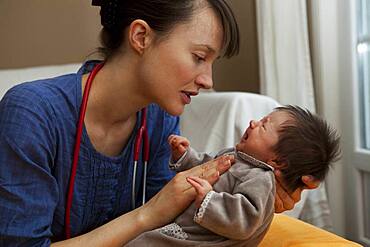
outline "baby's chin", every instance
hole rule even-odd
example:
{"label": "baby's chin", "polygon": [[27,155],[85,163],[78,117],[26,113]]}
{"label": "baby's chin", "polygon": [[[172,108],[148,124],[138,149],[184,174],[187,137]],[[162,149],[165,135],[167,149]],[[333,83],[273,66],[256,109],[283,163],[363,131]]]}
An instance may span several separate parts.
{"label": "baby's chin", "polygon": [[238,151],[248,154],[247,149],[246,151],[244,147],[243,149],[243,144],[241,143],[237,143],[235,147],[236,151]]}

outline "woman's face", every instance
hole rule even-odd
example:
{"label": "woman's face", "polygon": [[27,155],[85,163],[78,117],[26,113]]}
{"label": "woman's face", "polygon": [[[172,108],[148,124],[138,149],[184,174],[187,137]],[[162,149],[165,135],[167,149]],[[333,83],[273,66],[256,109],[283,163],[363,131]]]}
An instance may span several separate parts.
{"label": "woman's face", "polygon": [[185,105],[191,103],[191,96],[196,96],[201,88],[209,89],[213,87],[212,74],[212,64],[219,55],[222,45],[223,35],[221,22],[210,7],[205,7],[195,11],[193,17],[189,22],[176,25],[168,36],[159,42],[155,43],[144,53],[139,75],[141,84],[142,82],[145,90],[144,94],[150,101],[156,103],[169,113],[173,115],[180,115],[183,111]]}

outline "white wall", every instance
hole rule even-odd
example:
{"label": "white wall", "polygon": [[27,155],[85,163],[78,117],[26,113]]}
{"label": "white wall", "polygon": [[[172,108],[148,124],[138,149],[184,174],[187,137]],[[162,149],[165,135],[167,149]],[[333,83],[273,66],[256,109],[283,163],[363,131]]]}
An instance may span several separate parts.
{"label": "white wall", "polygon": [[[89,54],[99,46],[98,35],[101,27],[100,25],[99,8],[91,6],[91,0],[0,0],[0,69],[17,68],[34,66],[73,63],[84,61]],[[235,12],[241,30],[241,50],[238,56],[228,60],[222,58],[214,67],[215,90],[230,91],[234,90],[254,92],[259,92],[258,57],[255,12],[255,0],[228,0]]]}

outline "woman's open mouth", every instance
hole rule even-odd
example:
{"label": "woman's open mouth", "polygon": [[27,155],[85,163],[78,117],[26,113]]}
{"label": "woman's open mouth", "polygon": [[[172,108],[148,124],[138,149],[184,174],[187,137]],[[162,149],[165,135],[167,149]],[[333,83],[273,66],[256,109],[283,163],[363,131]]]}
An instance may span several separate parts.
{"label": "woman's open mouth", "polygon": [[186,104],[190,104],[191,102],[191,96],[195,96],[198,95],[198,92],[182,91],[181,92],[182,99],[185,105]]}

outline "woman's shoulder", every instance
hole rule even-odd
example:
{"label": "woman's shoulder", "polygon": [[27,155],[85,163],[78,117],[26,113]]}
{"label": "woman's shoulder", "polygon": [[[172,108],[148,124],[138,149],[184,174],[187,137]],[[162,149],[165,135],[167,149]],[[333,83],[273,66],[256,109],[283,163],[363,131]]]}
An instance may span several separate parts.
{"label": "woman's shoulder", "polygon": [[70,90],[72,85],[76,80],[77,74],[68,74],[50,78],[42,79],[31,81],[24,82],[17,85],[8,90],[5,96],[11,96],[15,95],[19,96],[22,95],[37,96],[40,98],[45,98],[49,96],[52,96],[61,91]]}
{"label": "woman's shoulder", "polygon": [[0,111],[2,112],[2,116],[10,115],[15,119],[37,119],[45,121],[52,120],[58,115],[66,117],[71,115],[67,113],[75,114],[76,97],[75,88],[72,84],[75,79],[75,75],[71,74],[57,77],[21,83],[8,90],[0,102]]}

